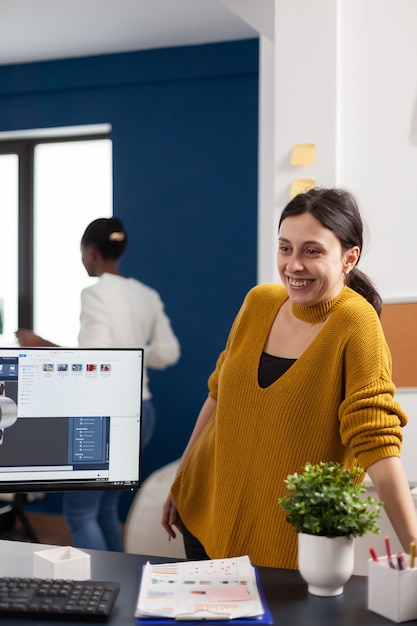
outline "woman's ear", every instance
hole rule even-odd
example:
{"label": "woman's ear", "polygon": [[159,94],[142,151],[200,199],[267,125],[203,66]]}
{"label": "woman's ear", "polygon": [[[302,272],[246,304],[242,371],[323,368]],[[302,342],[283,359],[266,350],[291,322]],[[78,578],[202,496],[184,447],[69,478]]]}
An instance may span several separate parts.
{"label": "woman's ear", "polygon": [[346,252],[343,265],[343,273],[347,274],[354,268],[357,263],[359,259],[360,254],[360,250],[359,246],[354,246]]}

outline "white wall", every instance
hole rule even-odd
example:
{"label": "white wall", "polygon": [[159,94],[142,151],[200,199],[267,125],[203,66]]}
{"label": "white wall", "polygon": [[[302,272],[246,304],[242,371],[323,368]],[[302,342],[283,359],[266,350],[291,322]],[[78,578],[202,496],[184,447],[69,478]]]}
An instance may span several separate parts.
{"label": "white wall", "polygon": [[[260,36],[260,130],[259,161],[258,282],[279,281],[276,268],[277,224],[280,213],[290,198],[291,182],[298,178],[314,178],[323,185],[332,185],[336,183],[337,55],[337,3],[333,0],[275,0],[274,26],[274,37],[272,45],[269,36]],[[294,167],[289,164],[293,144],[315,143],[317,147],[317,162],[311,166]]]}
{"label": "white wall", "polygon": [[[416,260],[415,255],[417,228],[417,144],[412,142],[412,125],[417,96],[417,2],[410,0],[339,0],[339,60],[338,167],[338,183],[356,193],[369,228],[368,246],[361,261],[361,267],[373,279],[385,301],[400,300],[417,300]],[[403,430],[404,440],[402,457],[410,482],[417,483],[417,390],[398,390],[397,398],[409,416],[409,425]]]}
{"label": "white wall", "polygon": [[417,300],[414,251],[417,232],[417,146],[411,142],[411,126],[417,94],[417,2],[413,0],[341,0],[340,4],[340,87],[338,165],[338,182],[355,192],[359,200],[370,230],[369,248],[361,262],[362,267],[376,283],[384,299],[409,297]]}
{"label": "white wall", "polygon": [[[357,197],[370,232],[359,265],[373,280],[385,301],[417,300],[416,260],[414,251],[417,232],[417,129],[412,133],[413,122],[417,127],[417,0],[274,0],[274,33],[260,26],[260,96],[258,282],[279,281],[276,269],[276,234],[278,217],[288,198],[292,178],[314,178],[319,185],[338,185],[351,190]],[[398,391],[397,396],[411,419],[404,431],[404,461],[410,481],[417,483],[417,455],[413,454],[417,443],[417,390]],[[296,143],[316,143],[318,160],[311,166],[292,168],[289,164],[291,146]],[[245,0],[241,18],[249,16],[248,5],[259,0]],[[270,1],[263,0],[264,16],[272,16]],[[223,0],[233,10],[239,11],[237,0]]]}
{"label": "white wall", "polygon": [[[295,178],[314,178],[324,185],[334,184],[336,172],[337,56],[337,3],[332,0],[278,0],[276,5],[275,24],[275,169],[276,209],[279,214],[289,200],[291,182]],[[290,157],[293,144],[315,143],[317,148],[317,158],[315,165],[296,167],[290,165]]]}
{"label": "white wall", "polygon": [[[375,282],[385,300],[417,299],[417,282],[414,278],[414,240],[417,233],[417,140],[411,141],[413,117],[417,102],[417,36],[417,2],[412,0],[280,0],[275,0],[275,27],[273,44],[261,32],[260,89],[260,209],[262,218],[260,224],[258,282],[276,281],[275,259],[276,221],[288,198],[290,182],[295,177],[314,177],[320,185],[338,184],[352,190],[357,196],[370,233],[360,265]],[[306,142],[317,143],[317,161],[313,167],[291,168],[288,160],[292,144]]]}

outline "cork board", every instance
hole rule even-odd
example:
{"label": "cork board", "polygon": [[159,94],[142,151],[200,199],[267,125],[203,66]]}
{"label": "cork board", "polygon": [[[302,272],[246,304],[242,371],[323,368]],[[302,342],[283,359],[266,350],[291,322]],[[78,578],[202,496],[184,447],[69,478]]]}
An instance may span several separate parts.
{"label": "cork board", "polygon": [[385,336],[392,355],[393,369],[393,381],[397,387],[417,387],[417,302],[408,302],[404,303],[396,303],[384,304],[382,309],[381,320]]}

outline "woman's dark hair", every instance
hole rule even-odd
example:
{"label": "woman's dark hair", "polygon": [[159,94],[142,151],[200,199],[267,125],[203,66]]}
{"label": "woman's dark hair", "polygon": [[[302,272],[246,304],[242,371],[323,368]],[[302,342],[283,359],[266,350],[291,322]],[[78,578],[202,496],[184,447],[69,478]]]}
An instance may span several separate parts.
{"label": "woman's dark hair", "polygon": [[[284,209],[279,219],[279,228],[285,218],[309,212],[326,228],[331,230],[339,240],[344,250],[348,250],[354,246],[358,246],[362,251],[363,241],[363,223],[357,203],[352,194],[345,190],[333,188],[313,188],[305,193],[299,194],[292,199]],[[360,294],[370,302],[380,316],[382,306],[382,300],[371,280],[362,272],[356,266],[345,277],[345,284]]]}
{"label": "woman's dark hair", "polygon": [[87,227],[81,239],[81,245],[87,245],[94,244],[105,260],[109,259],[118,260],[123,253],[127,245],[128,239],[121,220],[115,217],[109,218],[99,218],[90,223]]}

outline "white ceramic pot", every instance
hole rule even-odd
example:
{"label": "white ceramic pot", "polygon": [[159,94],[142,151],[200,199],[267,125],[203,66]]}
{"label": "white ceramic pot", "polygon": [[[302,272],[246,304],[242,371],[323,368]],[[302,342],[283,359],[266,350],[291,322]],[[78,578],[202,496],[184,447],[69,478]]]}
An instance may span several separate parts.
{"label": "white ceramic pot", "polygon": [[298,533],[298,567],[301,575],[308,585],[308,591],[312,594],[320,596],[333,596],[342,594],[344,584],[348,581],[352,574],[354,566],[354,539],[344,536],[334,538]]}

